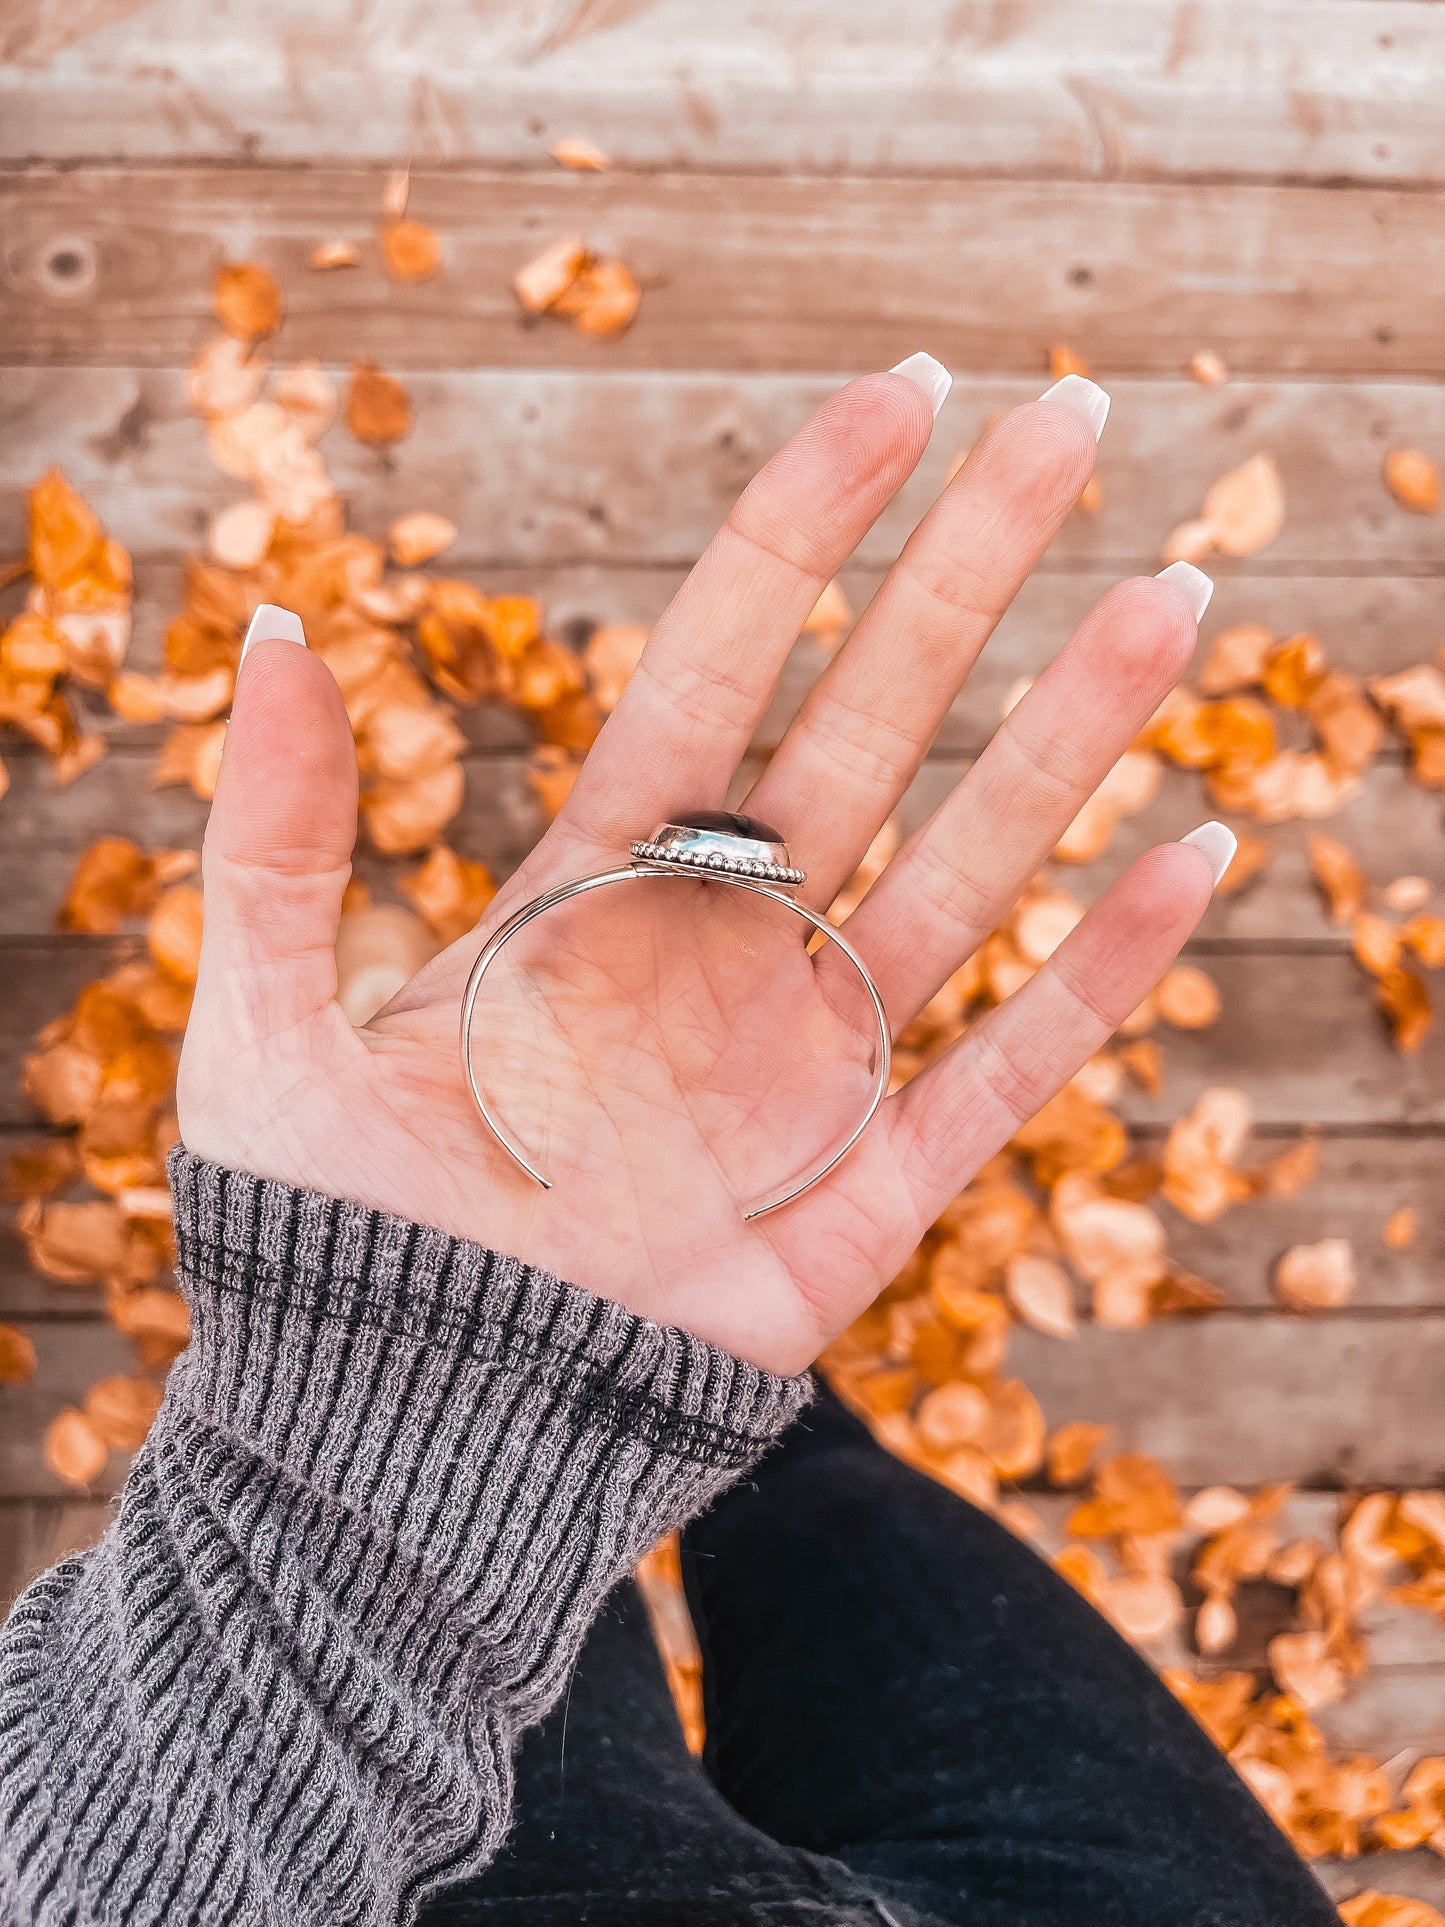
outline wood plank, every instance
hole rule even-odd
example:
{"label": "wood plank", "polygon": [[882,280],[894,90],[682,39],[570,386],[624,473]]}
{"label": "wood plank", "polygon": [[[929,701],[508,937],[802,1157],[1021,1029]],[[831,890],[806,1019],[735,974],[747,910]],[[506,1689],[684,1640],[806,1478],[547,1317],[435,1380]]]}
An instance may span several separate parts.
{"label": "wood plank", "polygon": [[[1262,622],[1282,636],[1308,629],[1319,635],[1333,664],[1363,676],[1382,675],[1434,657],[1444,628],[1440,583],[1434,576],[1275,576],[1223,573],[1206,616],[1196,663],[1202,662],[1216,633],[1244,621]],[[1118,579],[1113,573],[1088,568],[1042,569],[1027,581],[1005,616],[936,739],[940,753],[974,753],[992,736],[1007,693],[1021,676],[1039,675],[1096,599]],[[550,633],[578,648],[600,623],[627,622],[652,627],[685,577],[683,568],[591,564],[557,568],[511,564],[483,570],[463,564],[453,569],[448,556],[434,566],[438,574],[454,574],[494,593],[529,593],[541,599]],[[153,672],[161,665],[165,628],[184,603],[180,567],[168,558],[139,558],[129,667]],[[754,738],[757,749],[771,750],[824,665],[824,653],[805,639],[786,664],[774,701]],[[512,712],[489,706],[462,713],[471,742],[484,749],[524,748],[531,738],[527,725]],[[130,742],[160,742],[163,732],[121,724],[103,700],[77,688],[71,698],[86,714],[87,726]],[[847,567],[839,577],[855,614],[864,610],[884,578],[880,567]],[[19,608],[23,589],[17,584],[0,601],[0,609]]]}
{"label": "wood plank", "polygon": [[1143,1451],[1163,1461],[1182,1485],[1286,1479],[1313,1486],[1364,1483],[1434,1485],[1445,1476],[1445,1420],[1438,1392],[1445,1366],[1445,1320],[1437,1312],[1366,1318],[1265,1316],[1229,1311],[1201,1319],[1159,1321],[1138,1333],[1087,1328],[1067,1344],[1027,1330],[1014,1334],[1007,1366],[1038,1395],[1051,1426],[1078,1418],[1113,1424],[1118,1448]]}
{"label": "wood plank", "polygon": [[[77,858],[96,837],[119,828],[147,847],[199,848],[208,810],[188,789],[151,787],[159,733],[127,730],[104,760],[66,791],[55,788],[47,758],[29,746],[5,750],[12,783],[3,807],[7,837],[0,845],[0,937],[51,934]],[[1348,949],[1348,932],[1330,921],[1309,867],[1308,836],[1320,826],[1354,850],[1375,889],[1399,874],[1422,875],[1437,888],[1437,908],[1445,905],[1445,844],[1440,835],[1441,802],[1396,762],[1381,762],[1370,772],[1359,795],[1324,826],[1292,822],[1265,831],[1275,855],[1266,875],[1241,893],[1216,900],[1207,915],[1195,948]],[[466,854],[484,860],[498,877],[510,875],[546,827],[527,775],[527,749],[491,746],[468,756],[466,800],[447,837]],[[1151,808],[1121,825],[1106,855],[1087,868],[1054,865],[1058,883],[1083,902],[1093,902],[1146,847],[1184,835],[1213,812],[1207,791],[1195,773],[1168,769]],[[905,836],[923,824],[967,775],[972,759],[940,752],[926,763],[899,806],[896,817]],[[464,725],[481,738],[507,735],[526,746],[530,731],[515,713],[483,708],[462,712]],[[378,886],[413,866],[414,859],[385,862],[362,847],[358,872]],[[741,803],[761,769],[761,756],[749,757],[732,789],[733,802]]]}
{"label": "wood plank", "polygon": [[1250,1095],[1259,1125],[1337,1124],[1343,1126],[1406,1124],[1415,1127],[1445,1123],[1445,1027],[1437,1024],[1414,1056],[1397,1054],[1372,1003],[1372,988],[1351,959],[1337,954],[1254,955],[1214,955],[1206,965],[1219,989],[1226,1017],[1209,1030],[1169,1035],[1167,1046],[1168,1084],[1157,1099],[1129,1091],[1121,1108],[1133,1122],[1164,1123],[1193,1104],[1201,1090],[1211,1085],[1235,1085]]}
{"label": "wood plank", "polygon": [[[1144,1451],[1166,1463],[1183,1486],[1289,1479],[1304,1485],[1436,1485],[1445,1477],[1445,1423],[1437,1393],[1445,1363],[1445,1317],[1436,1312],[1369,1317],[1304,1317],[1223,1312],[1205,1319],[1160,1321],[1135,1334],[1086,1327],[1072,1344],[1024,1331],[1014,1334],[1008,1366],[1038,1394],[1051,1425],[1082,1417],[1112,1424],[1119,1448]],[[79,1401],[95,1378],[125,1368],[131,1349],[108,1323],[23,1321],[40,1360],[31,1384],[6,1388],[0,1407],[0,1497],[45,1497],[61,1490],[41,1459],[43,1427],[61,1406]]]}
{"label": "wood plank", "polygon": [[[1426,1848],[1408,1852],[1391,1852],[1369,1855],[1349,1861],[1327,1860],[1316,1863],[1313,1871],[1332,1897],[1340,1901],[1369,1890],[1401,1895],[1426,1902],[1445,1912],[1445,1859]],[[1445,1682],[1430,1679],[1406,1683],[1407,1693],[1411,1684],[1426,1702],[1445,1700]],[[1392,1732],[1386,1726],[1373,1750],[1377,1756],[1391,1757],[1401,1750],[1394,1745]]]}
{"label": "wood plank", "polygon": [[[1160,1199],[1155,1205],[1168,1228],[1170,1254],[1186,1268],[1222,1287],[1232,1308],[1275,1306],[1272,1278],[1277,1259],[1290,1246],[1330,1236],[1347,1237],[1354,1248],[1358,1278],[1350,1308],[1367,1311],[1430,1306],[1445,1309],[1445,1212],[1442,1208],[1440,1177],[1445,1150],[1438,1136],[1363,1135],[1349,1132],[1320,1138],[1317,1180],[1294,1199],[1260,1198],[1235,1206],[1209,1225],[1192,1224]],[[1383,1226],[1393,1212],[1406,1205],[1416,1211],[1416,1241],[1405,1250],[1391,1250],[1382,1241]],[[1245,1162],[1262,1161],[1292,1141],[1277,1135],[1258,1135],[1252,1142]],[[1166,1093],[1173,1045],[1165,1041]],[[1145,1135],[1140,1147],[1158,1149],[1158,1138]]]}
{"label": "wood plank", "polygon": [[93,1544],[108,1524],[112,1507],[106,1502],[71,1499],[48,1501],[0,1501],[0,1616],[34,1578],[62,1559]]}
{"label": "wood plank", "polygon": [[[13,174],[0,182],[0,238],[9,270],[0,289],[0,327],[8,363],[165,366],[185,360],[212,319],[211,287],[218,262],[242,254],[269,265],[286,291],[285,353],[328,359],[341,347],[401,371],[483,365],[795,371],[888,367],[922,343],[951,367],[1031,375],[1045,368],[1049,344],[1066,339],[1106,374],[1177,374],[1200,346],[1214,347],[1239,374],[1438,375],[1445,308],[1445,259],[1434,245],[1442,212],[1433,193],[1371,188],[977,181],[923,194],[912,180],[833,179],[824,195],[810,178],[497,172],[413,173],[410,208],[443,236],[444,270],[424,285],[390,282],[368,245],[365,264],[341,277],[308,269],[311,248],[332,233],[368,239],[382,197],[383,176],[362,170],[126,169]],[[552,239],[572,232],[628,262],[647,290],[637,319],[621,338],[597,341],[520,311],[510,277]]]}
{"label": "wood plank", "polygon": [[[400,511],[443,504],[462,531],[447,566],[691,565],[758,466],[837,385],[830,377],[609,374],[540,370],[419,374],[408,381],[418,417],[415,432],[384,459],[333,427],[321,446],[363,532],[381,535]],[[1154,571],[1170,528],[1195,512],[1218,474],[1261,450],[1274,452],[1284,480],[1289,510],[1280,536],[1247,575],[1431,575],[1443,569],[1438,522],[1405,512],[1384,492],[1379,471],[1385,452],[1398,445],[1445,448],[1445,383],[1233,383],[1220,389],[1127,379],[1113,382],[1114,408],[1100,460],[1104,505],[1097,517],[1073,515],[1052,546],[1046,567]],[[23,542],[24,492],[49,465],[59,464],[120,541],[137,554],[180,553],[200,547],[209,516],[243,491],[211,464],[199,423],[187,411],[180,371],[95,369],[0,369],[0,553],[13,553]],[[860,566],[886,566],[943,484],[950,461],[997,411],[1038,395],[1043,383],[977,377],[957,382],[919,469],[858,548]],[[1211,564],[1226,579],[1237,564]]]}
{"label": "wood plank", "polygon": [[[1330,1236],[1348,1237],[1356,1254],[1357,1282],[1348,1313],[1445,1307],[1445,1216],[1439,1195],[1442,1146],[1440,1136],[1368,1135],[1356,1132],[1321,1138],[1319,1178],[1296,1199],[1256,1199],[1236,1206],[1210,1225],[1193,1225],[1160,1199],[1155,1205],[1168,1228],[1170,1253],[1179,1264],[1220,1286],[1232,1309],[1278,1311],[1272,1280],[1277,1257],[1291,1245]],[[88,1318],[103,1312],[99,1288],[58,1284],[31,1271],[22,1242],[7,1223],[0,1222],[0,1318]],[[1391,1212],[1407,1204],[1417,1212],[1415,1242],[1403,1252],[1385,1247],[1380,1233]],[[37,1122],[0,1129],[0,1164],[14,1150],[46,1134]],[[1263,1160],[1291,1141],[1272,1133],[1255,1138],[1245,1161]],[[1142,1133],[1135,1146],[1143,1153],[1158,1150],[1159,1135]]]}
{"label": "wood plank", "polygon": [[[21,1325],[36,1347],[37,1369],[31,1382],[5,1386],[0,1394],[0,1499],[73,1499],[77,1497],[45,1464],[43,1446],[45,1428],[61,1409],[80,1403],[91,1385],[105,1375],[135,1370],[134,1349],[108,1321],[100,1320],[60,1323],[37,1321]],[[131,1455],[112,1450],[106,1468],[88,1496],[104,1499],[121,1489]]]}
{"label": "wood plank", "polygon": [[[1158,1665],[1182,1664],[1204,1675],[1239,1669],[1264,1672],[1268,1664],[1267,1645],[1275,1633],[1289,1629],[1295,1617],[1295,1601],[1289,1590],[1261,1581],[1242,1584],[1235,1598],[1239,1632],[1233,1646],[1211,1660],[1200,1656],[1192,1642],[1192,1611],[1203,1596],[1190,1574],[1203,1537],[1190,1533],[1180,1543],[1171,1565],[1190,1611],[1190,1621],[1146,1645],[1150,1658]],[[1435,1614],[1398,1604],[1383,1595],[1364,1609],[1357,1622],[1367,1640],[1369,1671],[1436,1668],[1445,1676],[1445,1621]],[[1276,1516],[1275,1528],[1280,1544],[1308,1537],[1330,1548],[1336,1544],[1339,1526],[1354,1502],[1354,1494],[1298,1489],[1291,1492]],[[1068,1521],[1083,1494],[1078,1490],[1066,1493],[1029,1487],[1025,1499],[1039,1526],[1035,1546],[1051,1558],[1069,1541]],[[1387,1588],[1407,1575],[1402,1565],[1386,1577]],[[1100,1457],[1116,1449],[1106,1441]]]}
{"label": "wood plank", "polygon": [[[1213,955],[1207,969],[1219,988],[1227,1018],[1207,1031],[1167,1034],[1168,1086],[1156,1099],[1130,1089],[1120,1107],[1131,1123],[1165,1125],[1210,1085],[1234,1084],[1250,1095],[1258,1126],[1283,1130],[1326,1124],[1346,1131],[1407,1126],[1416,1131],[1445,1125],[1445,1025],[1437,1023],[1418,1052],[1407,1058],[1396,1053],[1371,1002],[1371,987],[1351,959],[1336,953],[1251,951]],[[139,948],[138,940],[12,938],[0,949],[0,975],[8,989],[0,1014],[0,1125],[28,1126],[32,1120],[16,1086],[21,1061],[37,1028],[70,1005],[81,987]]]}
{"label": "wood plank", "polygon": [[122,0],[82,10],[29,0],[6,16],[3,155],[14,159],[185,158],[274,163],[310,158],[479,160],[509,166],[536,164],[557,137],[585,132],[625,166],[943,173],[1046,172],[1088,177],[1183,175],[1442,181],[1445,157],[1438,107],[1445,67],[1439,11],[1404,0],[1211,0],[1112,0],[1103,31],[1066,0],[1001,9],[989,0],[912,0],[906,9],[847,0],[796,0],[784,11],[757,0],[718,10],[681,0],[602,8],[561,0],[482,8],[401,0],[359,11],[346,0],[314,0],[301,30],[289,8],[267,0],[234,15],[199,13],[184,0]]}

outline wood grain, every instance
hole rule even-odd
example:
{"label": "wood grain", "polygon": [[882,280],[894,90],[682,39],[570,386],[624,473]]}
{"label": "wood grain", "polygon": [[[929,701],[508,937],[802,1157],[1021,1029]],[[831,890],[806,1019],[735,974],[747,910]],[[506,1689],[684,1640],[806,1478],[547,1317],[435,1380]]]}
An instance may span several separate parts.
{"label": "wood grain", "polygon": [[[77,858],[97,836],[117,828],[147,847],[200,848],[207,807],[186,788],[154,789],[155,732],[126,731],[104,759],[69,790],[57,790],[42,752],[5,745],[11,786],[5,802],[6,839],[0,843],[0,937],[52,934]],[[1269,870],[1238,894],[1215,899],[1193,947],[1205,953],[1240,948],[1277,952],[1349,948],[1348,930],[1331,922],[1309,866],[1309,836],[1322,828],[1354,851],[1374,892],[1400,874],[1421,875],[1435,886],[1434,909],[1445,910],[1445,849],[1440,834],[1441,803],[1396,761],[1380,761],[1368,775],[1358,796],[1324,824],[1291,823],[1262,831],[1274,853]],[[486,862],[498,878],[509,876],[540,836],[546,823],[527,776],[527,749],[489,743],[466,757],[466,801],[446,836],[457,848]],[[1108,851],[1091,866],[1053,865],[1057,883],[1083,902],[1093,902],[1148,846],[1186,834],[1214,811],[1206,788],[1195,773],[1168,769],[1151,808],[1121,824]],[[940,749],[923,767],[895,812],[904,836],[924,824],[969,772],[973,759]],[[525,745],[531,732],[513,711],[462,711],[464,724],[475,737],[509,736]],[[379,886],[414,866],[416,859],[377,860],[362,844],[358,872]],[[745,763],[730,794],[741,805],[763,766],[760,754]],[[793,837],[806,858],[808,834]]]}
{"label": "wood grain", "polygon": [[315,0],[302,24],[280,0],[261,0],[241,13],[200,13],[185,0],[15,1],[6,15],[3,153],[7,158],[258,161],[423,159],[535,166],[558,136],[588,134],[625,167],[967,175],[1000,171],[1110,178],[1148,175],[1442,181],[1445,151],[1438,109],[1445,59],[1439,10],[1407,0],[1211,0],[1113,0],[1102,17],[1062,0],[1002,8],[988,0],[914,0],[904,12],[855,0],[793,0],[785,12],[758,0],[719,10],[680,0],[595,9],[571,0],[505,0],[485,8],[410,0]]}
{"label": "wood grain", "polygon": [[[1244,621],[1261,622],[1282,636],[1309,629],[1320,637],[1332,664],[1363,676],[1382,675],[1433,658],[1445,631],[1445,594],[1434,576],[1253,575],[1234,568],[1221,576],[1202,628],[1196,666],[1203,661],[1217,632]],[[1071,567],[1041,569],[1027,581],[1001,622],[939,733],[936,749],[947,754],[975,753],[993,733],[1007,694],[1020,677],[1040,674],[1094,602],[1118,579],[1111,571]],[[550,633],[578,648],[601,622],[654,624],[685,577],[681,567],[501,565],[483,570],[447,558],[433,565],[436,574],[454,574],[494,593],[526,593],[541,600]],[[161,666],[164,630],[183,604],[181,569],[168,559],[147,557],[138,566],[129,667],[152,672]],[[817,644],[804,640],[790,657],[754,742],[761,752],[773,748],[827,659]],[[531,732],[514,711],[486,705],[463,712],[461,722],[477,749],[523,749]],[[103,700],[76,689],[71,698],[95,729],[129,743],[157,744],[164,731],[121,724]],[[839,577],[855,615],[864,610],[884,578],[881,568],[848,566]],[[19,606],[23,590],[19,584],[0,599],[0,610]]]}
{"label": "wood grain", "polygon": [[1008,1365],[1037,1394],[1051,1425],[1084,1418],[1113,1425],[1118,1448],[1142,1451],[1160,1459],[1183,1485],[1286,1479],[1317,1486],[1365,1483],[1431,1485],[1445,1477],[1445,1426],[1441,1420],[1439,1386],[1445,1367],[1445,1316],[1429,1312],[1406,1318],[1267,1317],[1225,1311],[1203,1319],[1160,1321],[1135,1334],[1085,1327],[1071,1344],[1026,1331],[1015,1334]]}
{"label": "wood grain", "polygon": [[[36,1347],[37,1369],[29,1383],[0,1387],[0,1499],[75,1498],[44,1462],[44,1429],[61,1409],[81,1403],[89,1387],[103,1376],[134,1370],[134,1349],[107,1320],[58,1323],[34,1321],[21,1325]],[[129,1462],[129,1454],[112,1450],[107,1466],[89,1496],[105,1498],[120,1490]]]}
{"label": "wood grain", "polygon": [[[691,565],[756,469],[838,384],[831,376],[594,373],[537,369],[414,375],[408,382],[418,419],[412,436],[383,458],[334,427],[321,444],[360,530],[379,535],[406,509],[443,505],[462,532],[447,566]],[[1164,541],[1222,472],[1262,450],[1277,457],[1289,505],[1281,536],[1241,574],[1435,576],[1444,564],[1438,520],[1405,512],[1386,492],[1379,476],[1385,453],[1401,444],[1445,450],[1445,385],[1405,382],[1241,382],[1206,391],[1187,381],[1114,381],[1114,406],[1099,460],[1104,504],[1098,516],[1072,515],[1050,550],[1045,569],[1157,570]],[[209,517],[244,491],[214,468],[177,371],[136,369],[0,370],[0,554],[22,545],[24,492],[49,464],[60,465],[119,540],[138,555],[175,554],[201,547]],[[957,382],[918,470],[857,549],[860,566],[885,567],[943,485],[950,462],[1000,410],[1038,396],[1043,382],[978,377]],[[1210,563],[1227,580],[1239,565]]]}
{"label": "wood grain", "polygon": [[[1289,186],[833,179],[825,196],[809,178],[413,171],[410,210],[443,236],[444,270],[423,285],[389,282],[372,238],[384,182],[377,172],[141,169],[15,174],[0,182],[0,331],[11,363],[163,366],[185,359],[211,315],[211,286],[220,261],[240,255],[266,263],[286,291],[285,351],[327,360],[339,346],[398,370],[491,366],[804,371],[888,367],[923,344],[947,364],[980,372],[1041,373],[1050,343],[1068,341],[1106,374],[1177,374],[1199,347],[1213,347],[1240,374],[1438,375],[1445,294],[1438,197],[1417,191]],[[553,239],[572,232],[628,262],[646,290],[638,318],[622,337],[596,342],[559,322],[525,316],[511,292],[511,276]],[[309,269],[311,248],[338,233],[363,244],[364,265],[341,276]]]}

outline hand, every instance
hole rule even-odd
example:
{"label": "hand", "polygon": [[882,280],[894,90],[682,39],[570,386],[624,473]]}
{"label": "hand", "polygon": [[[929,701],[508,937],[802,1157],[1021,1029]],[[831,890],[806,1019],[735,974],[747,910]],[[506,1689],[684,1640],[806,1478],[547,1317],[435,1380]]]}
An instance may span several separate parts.
{"label": "hand", "polygon": [[[245,659],[204,852],[205,942],[178,1087],[182,1136],[196,1155],[385,1209],[494,1246],[782,1373],[801,1369],[866,1306],[969,1177],[1107,1038],[1159,978],[1208,905],[1213,866],[1198,848],[1164,844],[1137,861],[1030,982],[885,1103],[853,1153],[799,1201],[745,1225],[738,1204],[780,1186],[850,1128],[870,1084],[869,1040],[851,970],[807,948],[801,923],[742,892],[671,880],[599,891],[541,920],[516,941],[517,966],[482,994],[472,1049],[489,1098],[555,1183],[545,1192],[512,1165],[477,1117],[458,1063],[458,1000],[482,939],[522,902],[556,883],[624,861],[628,843],[682,810],[721,806],[811,604],[916,464],[933,426],[929,397],[897,372],[860,378],[837,393],[755,478],[665,614],[559,817],[473,933],[437,957],[366,1027],[353,1031],[336,1003],[333,949],[356,826],[357,772],[340,692],[322,662],[291,641],[258,639]],[[1071,406],[1047,399],[1018,408],[991,428],[913,534],[878,595],[822,676],[743,807],[782,830],[815,908],[829,904],[901,797],[974,659],[1093,470],[1095,432]],[[907,842],[846,925],[900,1029],[997,924],[1187,663],[1197,634],[1191,603],[1175,584],[1144,577],[1106,593],[931,821]]]}

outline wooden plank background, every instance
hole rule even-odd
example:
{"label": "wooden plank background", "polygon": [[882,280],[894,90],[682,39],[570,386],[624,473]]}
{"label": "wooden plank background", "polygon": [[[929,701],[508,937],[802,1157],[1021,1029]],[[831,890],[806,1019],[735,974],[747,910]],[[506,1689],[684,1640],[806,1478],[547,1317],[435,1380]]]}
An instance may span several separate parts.
{"label": "wooden plank background", "polygon": [[[378,534],[403,509],[445,506],[462,528],[446,566],[490,588],[538,592],[557,635],[578,640],[598,621],[653,621],[749,474],[843,377],[927,347],[958,377],[919,474],[865,539],[842,581],[858,609],[951,463],[994,413],[1040,390],[1052,342],[1084,352],[1115,400],[1100,459],[1102,508],[1070,519],[950,716],[901,813],[908,827],[933,808],[988,739],[1010,684],[1044,665],[1093,598],[1122,573],[1158,568],[1163,540],[1222,471],[1263,448],[1278,459],[1289,505],[1282,535],[1258,558],[1220,565],[1203,639],[1242,619],[1317,632],[1339,666],[1374,675],[1429,658],[1445,637],[1445,553],[1439,519],[1407,515],[1380,486],[1385,452],[1410,443],[1445,461],[1445,6],[1408,0],[747,0],[723,10],[684,0],[318,0],[301,15],[270,0],[15,0],[0,27],[0,554],[20,544],[25,488],[58,461],[137,559],[135,663],[152,666],[179,596],[179,561],[238,488],[214,469],[182,391],[221,259],[259,258],[280,276],[289,302],[277,359],[373,357],[408,381],[417,429],[383,458],[333,431],[324,448],[357,527]],[[1024,1333],[1013,1358],[1053,1419],[1102,1417],[1189,1483],[1294,1478],[1292,1530],[1324,1530],[1351,1486],[1445,1480],[1445,1027],[1411,1060],[1396,1056],[1308,875],[1305,824],[1268,831],[1276,856],[1266,880],[1213,906],[1192,950],[1222,988],[1225,1016],[1213,1031],[1165,1037],[1165,1090],[1123,1105],[1147,1149],[1207,1084],[1238,1083],[1255,1102],[1261,1160],[1308,1128],[1320,1138],[1321,1179],[1298,1199],[1254,1203],[1197,1227],[1164,1210],[1177,1259],[1227,1288],[1227,1313],[1059,1344]],[[36,752],[5,742],[13,785],[0,810],[0,1153],[34,1134],[15,1079],[31,1034],[129,945],[56,936],[53,918],[78,852],[106,829],[173,846],[198,843],[205,810],[189,793],[148,786],[159,731],[127,729],[90,704],[113,754],[64,794]],[[38,1449],[45,1419],[127,1355],[92,1291],[37,1279],[11,1234],[0,1234],[0,1312],[32,1333],[41,1361],[34,1384],[0,1389],[0,1595],[101,1528],[121,1464],[91,1501],[63,1494]],[[1399,1609],[1372,1622],[1373,1670],[1326,1722],[1335,1740],[1389,1757],[1445,1747],[1445,1633]],[[561,232],[623,256],[646,285],[635,327],[607,343],[517,313],[511,274]],[[1445,889],[1442,795],[1421,789],[1392,751],[1326,829],[1355,847],[1375,883],[1411,871]],[[541,829],[515,715],[466,711],[468,804],[453,841],[507,873]],[[1348,1308],[1303,1319],[1280,1310],[1269,1278],[1289,1243],[1338,1233],[1354,1240],[1361,1280]],[[444,272],[420,287],[386,281],[372,241],[387,171],[411,162],[413,212],[442,233]],[[1125,824],[1104,861],[1060,880],[1090,899],[1143,847],[1212,813],[1198,779],[1171,771],[1151,811]],[[1422,1853],[1323,1870],[1333,1892],[1368,1884],[1445,1898],[1441,1860]],[[800,643],[754,749],[767,755],[823,661]],[[546,148],[573,133],[599,141],[615,165],[595,177],[559,172]],[[314,242],[340,233],[361,242],[367,266],[328,276],[304,266]],[[1190,354],[1222,352],[1234,378],[1210,391],[1187,380]],[[1388,1251],[1381,1226],[1399,1204],[1418,1211],[1415,1246]]]}

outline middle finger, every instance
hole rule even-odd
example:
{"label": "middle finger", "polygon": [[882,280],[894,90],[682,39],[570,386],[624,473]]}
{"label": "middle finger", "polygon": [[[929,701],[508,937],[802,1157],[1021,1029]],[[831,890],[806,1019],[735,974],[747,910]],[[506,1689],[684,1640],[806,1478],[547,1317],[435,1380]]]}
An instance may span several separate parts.
{"label": "middle finger", "polygon": [[1072,507],[1093,466],[1096,441],[1109,406],[1105,392],[1079,376],[1068,376],[1034,403],[1014,409],[984,433],[962,470],[918,526],[848,641],[814,687],[744,807],[778,828],[808,875],[806,899],[819,907],[831,902],[910,783],[968,673],[999,620]]}

